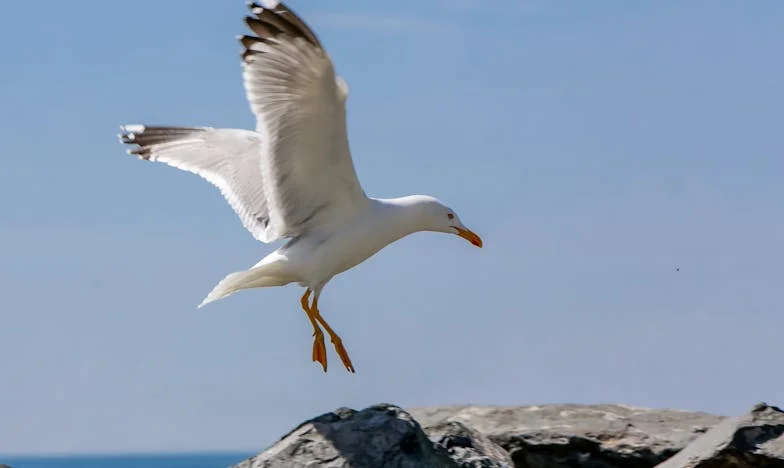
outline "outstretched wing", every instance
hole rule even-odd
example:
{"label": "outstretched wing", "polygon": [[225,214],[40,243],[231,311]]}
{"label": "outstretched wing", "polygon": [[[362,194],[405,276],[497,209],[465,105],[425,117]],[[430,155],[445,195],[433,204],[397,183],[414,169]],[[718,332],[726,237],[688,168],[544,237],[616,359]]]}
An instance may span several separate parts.
{"label": "outstretched wing", "polygon": [[282,3],[274,2],[275,6],[267,8],[253,3],[248,4],[254,16],[246,17],[246,23],[255,35],[241,36],[244,84],[251,107],[257,118],[257,131],[200,127],[131,125],[122,127],[121,142],[138,146],[128,152],[147,160],[160,162],[195,173],[217,186],[240,218],[244,226],[261,242],[270,242],[320,228],[339,221],[364,206],[368,200],[358,181],[349,150],[344,104],[348,91],[345,82],[335,74],[331,60],[312,31],[301,19]]}
{"label": "outstretched wing", "polygon": [[258,132],[234,129],[218,129],[207,127],[187,127],[128,125],[122,127],[120,138],[123,143],[137,145],[128,152],[145,160],[161,162],[177,168],[197,174],[217,186],[239,217],[244,227],[250,231],[255,238],[263,242],[275,241],[277,237],[269,228],[269,211],[262,187],[262,179],[259,161],[261,142]]}
{"label": "outstretched wing", "polygon": [[365,206],[368,200],[358,180],[350,153],[346,127],[345,100],[348,91],[343,80],[336,77],[332,62],[314,33],[294,12],[281,2],[269,8],[250,3],[252,15],[245,18],[246,23],[254,34],[241,36],[244,85],[251,108],[257,118],[257,130],[261,136],[260,166],[265,198],[268,202],[271,228],[279,236],[292,236],[336,222]]}

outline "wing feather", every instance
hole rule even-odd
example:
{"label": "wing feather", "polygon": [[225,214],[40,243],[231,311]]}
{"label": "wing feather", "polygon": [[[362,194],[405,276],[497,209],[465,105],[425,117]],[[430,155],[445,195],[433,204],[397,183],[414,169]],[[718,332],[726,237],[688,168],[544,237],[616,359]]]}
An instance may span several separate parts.
{"label": "wing feather", "polygon": [[264,243],[324,228],[365,207],[368,201],[357,178],[349,148],[346,126],[345,101],[349,90],[345,81],[336,75],[332,62],[316,35],[295,13],[280,1],[270,8],[249,2],[251,15],[244,20],[252,34],[239,37],[242,46],[243,80],[250,106],[257,119],[256,131],[202,127],[129,125],[122,127],[120,138],[123,143],[137,145],[128,152],[148,161],[158,161],[199,175],[217,187],[254,237]]}
{"label": "wing feather", "polygon": [[217,187],[241,220],[242,224],[258,241],[271,242],[278,238],[269,227],[269,212],[262,186],[261,170],[258,163],[262,140],[257,132],[237,129],[217,129],[209,127],[187,127],[128,125],[121,128],[120,140],[124,143],[137,146],[127,151],[144,160],[161,162],[176,168],[197,174]]}
{"label": "wing feather", "polygon": [[251,3],[252,16],[245,19],[254,36],[241,36],[240,41],[243,46],[244,85],[251,108],[257,118],[257,130],[262,136],[262,151],[260,163],[266,198],[269,204],[272,229],[281,236],[292,236],[335,222],[363,207],[367,199],[357,177],[350,153],[346,125],[345,100],[347,89],[344,82],[336,76],[332,62],[314,33],[294,12],[282,3],[270,9]]}

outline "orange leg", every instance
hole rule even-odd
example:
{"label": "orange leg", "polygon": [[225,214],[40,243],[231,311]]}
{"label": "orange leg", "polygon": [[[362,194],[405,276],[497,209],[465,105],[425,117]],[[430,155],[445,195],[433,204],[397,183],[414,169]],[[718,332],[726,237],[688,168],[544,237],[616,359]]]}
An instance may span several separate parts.
{"label": "orange leg", "polygon": [[314,341],[312,355],[312,360],[321,364],[325,373],[327,370],[327,361],[326,350],[324,342],[324,335],[317,322],[317,315],[312,312],[308,303],[311,290],[307,289],[301,300],[301,306],[306,313],[314,329]]}
{"label": "orange leg", "polygon": [[342,343],[341,339],[330,327],[320,314],[318,307],[318,297],[315,297],[310,310],[314,317],[328,333],[337,353],[341,359],[344,365],[349,372],[354,373],[355,371],[352,363]]}

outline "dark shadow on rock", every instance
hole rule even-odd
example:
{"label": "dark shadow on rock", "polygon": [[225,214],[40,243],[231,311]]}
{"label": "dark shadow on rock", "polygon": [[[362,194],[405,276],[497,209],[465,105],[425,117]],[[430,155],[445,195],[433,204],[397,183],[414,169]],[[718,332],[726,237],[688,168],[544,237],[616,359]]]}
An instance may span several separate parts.
{"label": "dark shadow on rock", "polygon": [[393,405],[380,404],[358,411],[342,408],[307,421],[296,428],[263,453],[240,464],[236,468],[292,468],[301,467],[362,468],[394,467],[405,468],[454,468],[462,466],[452,461],[446,450],[433,443],[425,434],[420,426],[408,413]]}
{"label": "dark shadow on rock", "polygon": [[411,409],[411,413],[424,427],[446,421],[458,421],[476,430],[509,452],[517,468],[567,468],[580,467],[603,468],[650,468],[672,456],[723,418],[703,413],[660,409],[638,408],[622,405],[587,405],[555,404],[530,406],[460,406]]}
{"label": "dark shadow on rock", "polygon": [[424,431],[432,441],[446,451],[457,465],[464,468],[514,468],[514,463],[508,452],[493,442],[487,437],[475,430],[470,428],[459,422],[446,422],[433,426],[425,427]]}
{"label": "dark shadow on rock", "polygon": [[673,410],[638,408],[622,405],[552,405],[511,407],[463,406],[412,409],[409,413],[394,405],[378,404],[360,411],[344,408],[324,414],[301,424],[262,453],[239,464],[234,468],[278,468],[317,467],[340,468],[569,468],[784,468],[784,411],[762,403],[746,414],[735,419],[701,413]]}
{"label": "dark shadow on rock", "polygon": [[761,403],[754,406],[748,413],[738,417],[727,419],[713,428],[676,455],[656,467],[659,468],[784,468],[784,411],[774,406]]}

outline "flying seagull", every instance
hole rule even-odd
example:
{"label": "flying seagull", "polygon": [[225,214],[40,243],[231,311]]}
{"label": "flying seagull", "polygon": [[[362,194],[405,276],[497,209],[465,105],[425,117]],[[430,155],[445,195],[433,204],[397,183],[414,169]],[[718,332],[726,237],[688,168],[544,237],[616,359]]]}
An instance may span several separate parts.
{"label": "flying seagull", "polygon": [[259,241],[266,243],[288,238],[287,242],[248,270],[232,273],[219,282],[198,307],[245,289],[279,286],[295,283],[306,288],[300,302],[314,329],[312,359],[327,371],[323,326],[348,372],[355,370],[340,338],[322,317],[317,304],[322,290],[333,277],[365,261],[386,246],[410,234],[425,231],[455,234],[482,248],[482,239],[463,224],[456,212],[432,196],[416,195],[390,199],[368,198],[357,177],[350,154],[346,125],[345,103],[348,93],[347,83],[334,72],[332,60],[308,25],[282,2],[251,3],[245,21],[252,34],[239,37],[242,48],[243,81],[250,107],[257,120],[255,130],[202,127],[135,125],[121,126],[120,142],[135,146],[127,151],[146,161],[158,161],[199,175],[217,187],[239,217],[244,227]]}

